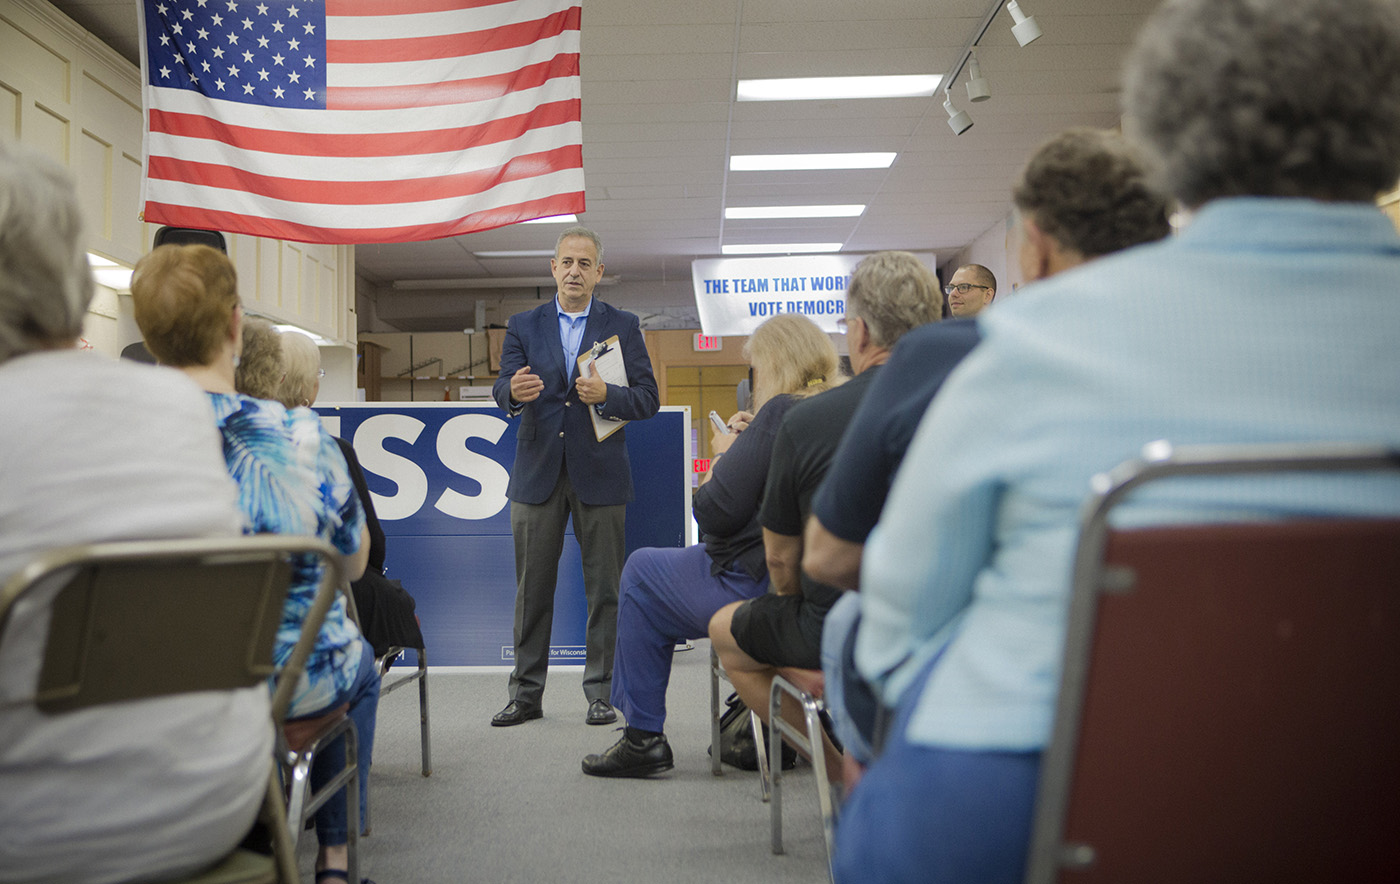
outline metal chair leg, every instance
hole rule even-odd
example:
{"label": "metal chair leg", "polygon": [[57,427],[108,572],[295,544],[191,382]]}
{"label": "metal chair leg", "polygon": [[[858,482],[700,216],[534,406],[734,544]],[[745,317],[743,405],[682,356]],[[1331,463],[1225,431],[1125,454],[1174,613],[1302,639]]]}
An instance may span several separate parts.
{"label": "metal chair leg", "polygon": [[[762,802],[766,803],[771,800],[772,779],[771,772],[773,768],[770,762],[767,744],[769,741],[765,738],[762,720],[756,711],[750,710],[750,725],[755,743],[756,751],[756,759],[760,776],[761,796]],[[780,742],[775,740],[774,742],[781,746]]]}
{"label": "metal chair leg", "polygon": [[712,646],[710,658],[710,702],[711,736],[710,750],[711,762],[711,771],[714,776],[721,776],[723,772],[720,756],[720,708],[719,683],[722,672],[716,653]]}
{"label": "metal chair leg", "polygon": [[[287,806],[286,829],[290,848],[294,852],[305,824],[325,803],[344,789],[347,803],[347,845],[350,881],[358,881],[358,842],[361,829],[358,757],[358,734],[353,722],[347,717],[342,717],[307,743],[300,752],[290,753],[282,765],[287,781]],[[309,780],[309,773],[317,754],[333,741],[344,737],[346,765],[313,796]]]}
{"label": "metal chair leg", "polygon": [[[426,651],[422,648],[406,648],[394,646],[376,660],[381,679],[380,696],[381,700],[390,693],[412,681],[417,680],[419,691],[421,770],[424,777],[428,776],[432,773],[429,711],[428,700]],[[405,650],[413,650],[417,657],[417,666],[415,671],[391,681],[387,678],[391,670],[392,663],[400,657]]]}
{"label": "metal chair leg", "polygon": [[[771,817],[771,849],[774,854],[783,854],[781,802],[781,743],[785,738],[811,758],[821,814],[829,877],[833,876],[832,863],[836,811],[831,792],[830,772],[827,770],[820,713],[823,707],[820,700],[778,675],[774,677],[770,692],[769,721],[772,737],[769,756],[772,779]],[[785,692],[790,695],[802,706],[805,728],[805,734],[781,717],[782,696]]]}
{"label": "metal chair leg", "polygon": [[415,649],[418,658],[421,741],[421,770],[424,777],[430,776],[432,771],[431,756],[428,690],[426,679],[427,672],[426,653],[424,648]]}
{"label": "metal chair leg", "polygon": [[781,699],[786,683],[779,677],[775,677],[770,690],[769,716],[771,739],[769,747],[769,765],[771,789],[770,798],[771,852],[778,855],[784,852],[782,842],[782,796],[781,792],[783,775],[781,752],[782,742],[786,732],[786,723],[781,716]]}

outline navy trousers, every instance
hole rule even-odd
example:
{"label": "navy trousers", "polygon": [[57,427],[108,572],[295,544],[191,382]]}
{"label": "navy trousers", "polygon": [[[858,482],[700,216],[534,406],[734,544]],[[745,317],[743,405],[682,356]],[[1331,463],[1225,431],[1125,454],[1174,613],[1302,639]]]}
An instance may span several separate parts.
{"label": "navy trousers", "polygon": [[630,726],[649,731],[663,732],[666,712],[665,701],[675,643],[707,636],[709,621],[719,609],[730,603],[755,597],[767,591],[769,579],[755,580],[744,572],[726,570],[711,576],[711,560],[702,544],[684,548],[642,548],[629,555],[622,572],[618,605],[617,634],[611,700]]}

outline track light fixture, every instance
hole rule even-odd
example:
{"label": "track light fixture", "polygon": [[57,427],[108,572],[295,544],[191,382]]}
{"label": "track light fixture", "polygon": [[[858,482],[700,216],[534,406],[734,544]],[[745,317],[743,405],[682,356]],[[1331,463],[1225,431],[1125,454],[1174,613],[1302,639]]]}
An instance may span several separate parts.
{"label": "track light fixture", "polygon": [[955,109],[952,103],[950,94],[945,91],[945,100],[943,106],[948,116],[948,125],[956,135],[961,135],[973,126],[973,120],[966,112]]}
{"label": "track light fixture", "polygon": [[989,83],[983,76],[975,53],[970,55],[968,64],[969,80],[966,85],[969,101],[975,103],[986,101],[991,97]]}
{"label": "track light fixture", "polygon": [[1012,32],[1020,46],[1024,47],[1042,36],[1042,31],[1034,16],[1028,16],[1020,9],[1017,0],[1009,0],[1006,7],[1011,14],[1015,22],[1012,28]]}

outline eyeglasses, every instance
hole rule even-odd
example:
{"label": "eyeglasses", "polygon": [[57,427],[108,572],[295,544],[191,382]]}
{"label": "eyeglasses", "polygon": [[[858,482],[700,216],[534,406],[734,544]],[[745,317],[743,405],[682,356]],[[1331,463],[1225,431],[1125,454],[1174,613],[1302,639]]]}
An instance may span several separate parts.
{"label": "eyeglasses", "polygon": [[842,317],[837,319],[835,323],[838,333],[843,335],[847,334],[848,328],[848,323],[846,318]]}
{"label": "eyeglasses", "polygon": [[326,375],[326,372],[324,368],[318,370],[318,377],[323,379]]}
{"label": "eyeglasses", "polygon": [[967,294],[970,290],[975,288],[979,289],[990,290],[990,286],[964,283],[958,284],[950,284],[943,287],[944,294],[950,295],[955,293],[962,294]]}

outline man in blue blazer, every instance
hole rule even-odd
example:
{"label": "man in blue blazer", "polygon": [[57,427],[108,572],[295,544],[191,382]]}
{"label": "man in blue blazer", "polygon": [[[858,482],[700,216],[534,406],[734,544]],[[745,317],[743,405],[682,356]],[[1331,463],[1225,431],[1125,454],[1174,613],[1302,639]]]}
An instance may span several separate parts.
{"label": "man in blue blazer", "polygon": [[[648,419],[658,411],[659,395],[637,316],[591,298],[603,272],[601,240],[587,227],[570,227],[559,236],[551,268],[559,289],[555,299],[509,320],[493,395],[499,406],[520,421],[515,462],[508,488],[518,587],[514,623],[515,665],[509,681],[510,703],[491,720],[494,726],[513,726],[542,716],[542,695],[546,679],[558,566],[569,516],[580,546],[588,611],[583,689],[589,704],[586,723],[598,725],[613,723],[617,715],[609,704],[620,574],[625,554],[625,506],[634,496],[623,428],[598,441],[590,412],[617,421]],[[627,373],[628,387],[605,383],[592,368],[585,377],[578,372],[577,357],[616,335]]]}

